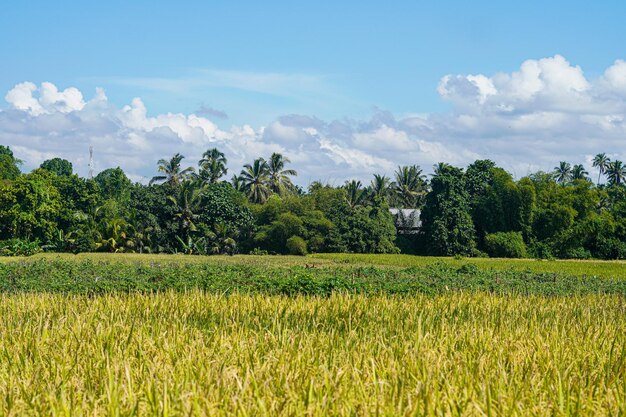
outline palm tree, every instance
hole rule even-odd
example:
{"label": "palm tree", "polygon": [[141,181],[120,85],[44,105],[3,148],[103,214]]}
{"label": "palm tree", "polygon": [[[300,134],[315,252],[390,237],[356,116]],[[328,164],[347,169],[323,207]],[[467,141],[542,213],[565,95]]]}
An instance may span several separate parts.
{"label": "palm tree", "polygon": [[448,169],[452,167],[450,164],[442,162],[439,162],[433,166],[434,170],[434,175],[441,175],[447,171]]}
{"label": "palm tree", "polygon": [[130,236],[130,231],[132,230],[132,226],[122,218],[118,217],[110,219],[103,219],[102,226],[101,240],[95,244],[97,249],[110,252],[134,252],[135,242]]}
{"label": "palm tree", "polygon": [[189,233],[197,230],[195,223],[198,218],[197,212],[200,200],[200,195],[202,188],[195,182],[188,181],[183,183],[176,196],[169,196],[168,199],[174,204],[175,210],[175,215],[179,220],[180,224],[180,228],[185,238],[189,238]]}
{"label": "palm tree", "polygon": [[607,177],[610,185],[616,185],[618,186],[624,184],[626,181],[626,167],[621,161],[618,160],[611,162],[610,161],[606,170]]}
{"label": "palm tree", "polygon": [[215,147],[204,152],[203,157],[199,162],[200,171],[199,172],[199,178],[203,183],[210,184],[218,182],[221,177],[227,174],[227,160],[224,154]]}
{"label": "palm tree", "polygon": [[245,192],[245,187],[241,177],[237,175],[233,175],[231,179],[231,184],[235,190],[242,192]]}
{"label": "palm tree", "polygon": [[244,190],[251,202],[259,204],[264,203],[271,194],[272,191],[268,184],[270,178],[269,167],[266,161],[262,158],[258,158],[251,164],[246,164],[240,175]]}
{"label": "palm tree", "polygon": [[150,184],[155,182],[164,181],[170,185],[175,186],[187,179],[194,173],[194,168],[191,167],[181,170],[181,161],[185,157],[177,153],[170,160],[162,159],[158,161],[158,171],[164,174],[156,176],[151,179]]}
{"label": "palm tree", "polygon": [[585,169],[583,165],[581,164],[578,164],[574,165],[571,171],[571,176],[572,180],[580,180],[591,181],[588,177],[589,173]]}
{"label": "palm tree", "polygon": [[387,176],[383,175],[374,174],[374,178],[371,182],[370,186],[371,192],[373,198],[386,198],[389,192],[390,186],[390,180]]}
{"label": "palm tree", "polygon": [[561,161],[558,167],[554,167],[554,177],[557,182],[562,185],[568,183],[572,178],[572,170],[571,165],[567,162]]}
{"label": "palm tree", "polygon": [[270,158],[269,162],[267,163],[269,176],[269,187],[275,194],[283,195],[293,190],[294,186],[289,176],[297,176],[297,172],[292,169],[284,169],[286,164],[290,162],[289,159],[278,153],[273,153]]}
{"label": "palm tree", "polygon": [[419,165],[415,165],[411,166],[399,166],[395,173],[395,181],[391,184],[391,188],[395,196],[397,204],[405,208],[415,208],[420,205],[419,199],[425,194],[426,186],[425,176]]}
{"label": "palm tree", "polygon": [[362,205],[365,198],[366,193],[362,186],[361,181],[356,180],[346,181],[343,187],[346,191],[346,197],[349,205],[352,208]]}
{"label": "palm tree", "polygon": [[610,162],[610,158],[604,153],[599,153],[594,157],[592,165],[593,167],[598,168],[599,172],[597,185],[599,185],[600,177],[604,174],[605,174]]}

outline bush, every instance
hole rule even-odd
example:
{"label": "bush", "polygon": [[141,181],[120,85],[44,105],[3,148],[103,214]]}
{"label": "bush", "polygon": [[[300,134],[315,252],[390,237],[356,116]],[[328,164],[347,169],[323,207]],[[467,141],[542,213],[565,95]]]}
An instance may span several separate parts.
{"label": "bush", "polygon": [[567,259],[592,259],[592,255],[590,251],[582,247],[578,247],[576,248],[568,249],[563,253],[563,257]]}
{"label": "bush", "polygon": [[529,251],[532,257],[536,259],[552,260],[554,259],[554,255],[552,251],[552,247],[548,244],[544,242],[535,242],[530,245]]}
{"label": "bush", "polygon": [[293,236],[286,241],[286,246],[289,254],[303,256],[307,254],[307,245],[305,241],[301,237],[297,236]]}
{"label": "bush", "polygon": [[597,252],[597,256],[602,259],[622,259],[626,258],[626,243],[619,240],[619,239],[612,237],[613,238],[602,239],[598,244]]}
{"label": "bush", "polygon": [[0,256],[30,256],[35,254],[41,252],[41,248],[38,240],[33,241],[25,240],[15,238],[0,242]]}
{"label": "bush", "polygon": [[492,234],[487,234],[485,238],[485,244],[487,252],[491,257],[512,258],[522,258],[526,257],[526,246],[520,232],[499,232]]}
{"label": "bush", "polygon": [[257,247],[253,249],[248,253],[251,255],[263,256],[268,255],[268,251],[267,250],[263,250]]}

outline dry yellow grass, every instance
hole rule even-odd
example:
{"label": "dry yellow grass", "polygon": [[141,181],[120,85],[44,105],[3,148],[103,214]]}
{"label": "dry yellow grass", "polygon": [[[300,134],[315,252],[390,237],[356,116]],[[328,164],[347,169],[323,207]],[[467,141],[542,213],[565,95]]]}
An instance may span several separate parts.
{"label": "dry yellow grass", "polygon": [[375,297],[336,295],[326,298],[249,295],[216,296],[195,291],[190,293],[124,294],[95,297],[42,294],[0,295],[0,415],[233,415],[248,416],[275,415],[595,415],[625,415],[626,406],[626,300],[619,296],[549,297],[505,297],[483,294],[453,294],[436,297]]}

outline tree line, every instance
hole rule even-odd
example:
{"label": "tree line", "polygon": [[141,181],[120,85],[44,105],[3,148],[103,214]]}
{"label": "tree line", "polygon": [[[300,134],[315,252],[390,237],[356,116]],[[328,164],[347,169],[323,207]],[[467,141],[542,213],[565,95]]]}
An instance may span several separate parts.
{"label": "tree line", "polygon": [[[29,173],[22,173],[19,168],[21,163],[7,146],[0,146],[0,254],[31,254],[40,250],[77,253],[93,251],[155,253],[218,254],[250,253],[303,254],[312,252],[407,253],[424,255],[618,259],[626,257],[626,168],[620,160],[611,161],[606,154],[597,154],[592,165],[599,170],[599,178],[592,180],[583,165],[560,162],[552,172],[536,172],[518,180],[489,160],[477,160],[464,169],[440,162],[429,179],[419,165],[399,166],[392,176],[374,174],[369,185],[353,179],[337,187],[317,181],[304,189],[292,182],[298,171],[289,168],[290,160],[278,153],[252,161],[229,179],[226,156],[216,148],[207,150],[195,166],[188,166],[180,153],[157,162],[156,174],[147,185],[131,182],[120,167],[103,170],[93,179],[78,177],[69,161],[59,158],[48,160]],[[389,208],[413,209],[407,217],[402,210],[392,216]],[[422,223],[418,229],[412,228],[417,219]]]}

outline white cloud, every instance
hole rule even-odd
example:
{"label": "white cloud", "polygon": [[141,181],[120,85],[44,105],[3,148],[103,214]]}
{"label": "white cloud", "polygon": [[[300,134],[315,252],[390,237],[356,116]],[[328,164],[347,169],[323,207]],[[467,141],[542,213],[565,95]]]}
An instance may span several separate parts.
{"label": "white cloud", "polygon": [[[617,59],[598,79],[588,79],[580,68],[558,55],[548,58],[524,61],[518,70],[508,74],[447,75],[442,78],[437,91],[454,105],[452,111],[399,118],[387,112],[376,111],[369,120],[324,120],[305,115],[291,114],[280,117],[264,127],[241,125],[224,129],[200,114],[165,113],[151,116],[140,97],[120,108],[111,104],[101,88],[88,101],[77,88],[59,89],[48,82],[39,87],[29,82],[17,84],[5,97],[10,107],[0,111],[0,142],[12,147],[27,169],[37,167],[43,160],[57,155],[69,159],[81,174],[87,174],[89,145],[94,145],[97,170],[120,165],[134,178],[150,178],[155,172],[156,160],[181,152],[191,166],[206,149],[214,146],[223,150],[229,160],[230,174],[239,172],[242,165],[260,156],[268,157],[272,152],[280,152],[288,156],[300,174],[296,182],[303,185],[318,179],[340,184],[347,178],[357,178],[368,182],[374,172],[392,175],[396,165],[419,164],[429,173],[433,164],[443,161],[463,166],[479,158],[490,158],[518,177],[538,169],[550,170],[561,160],[589,164],[589,156],[601,152],[612,154],[614,158],[626,158],[626,62]],[[270,88],[273,78],[259,80],[260,88]],[[222,77],[239,82],[236,74]]]}
{"label": "white cloud", "polygon": [[[17,109],[25,110],[34,115],[47,114],[56,112],[67,113],[78,110],[82,110],[85,104],[82,94],[77,88],[71,87],[60,92],[54,84],[47,82],[43,82],[39,88],[34,84],[30,82],[24,82],[17,85],[5,95],[5,99]],[[39,91],[39,98],[33,95]]]}

